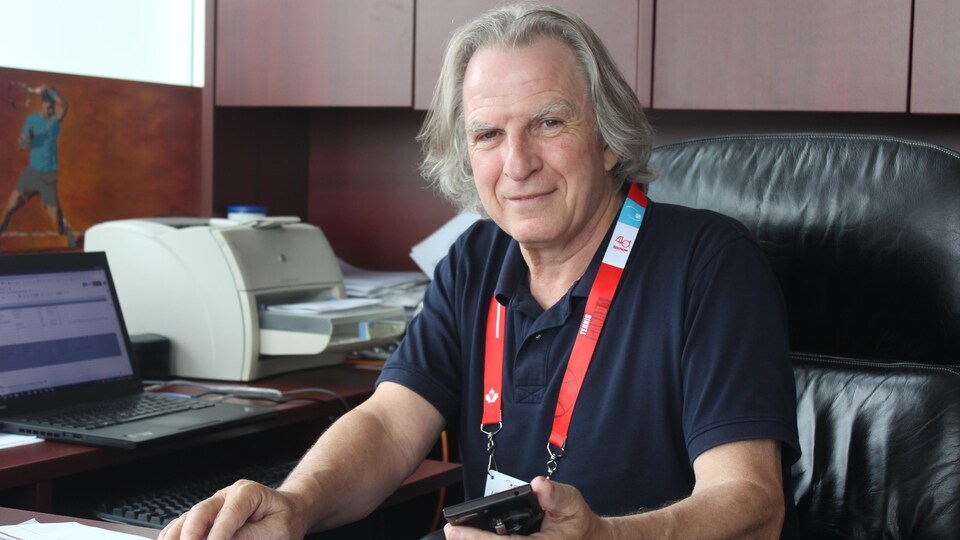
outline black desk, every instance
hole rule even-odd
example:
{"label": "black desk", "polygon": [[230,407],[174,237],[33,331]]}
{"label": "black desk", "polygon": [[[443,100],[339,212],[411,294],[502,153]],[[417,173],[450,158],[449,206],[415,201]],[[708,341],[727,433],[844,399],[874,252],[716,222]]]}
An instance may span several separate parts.
{"label": "black desk", "polygon": [[[193,438],[135,450],[98,448],[48,441],[0,450],[0,506],[66,516],[91,517],[91,505],[151,487],[150,481],[168,481],[178,475],[188,480],[192,475],[205,474],[213,464],[252,459],[295,459],[302,455],[336,416],[343,412],[343,404],[333,396],[322,392],[297,396],[313,398],[319,401],[297,400],[275,405],[282,414],[260,422],[238,426]],[[248,384],[287,391],[308,387],[321,387],[337,393],[354,407],[372,394],[378,372],[346,366],[334,366],[276,376]],[[423,495],[460,482],[460,465],[428,460],[387,502],[392,504]],[[185,385],[170,388],[171,391],[195,394],[202,393],[201,388]]]}

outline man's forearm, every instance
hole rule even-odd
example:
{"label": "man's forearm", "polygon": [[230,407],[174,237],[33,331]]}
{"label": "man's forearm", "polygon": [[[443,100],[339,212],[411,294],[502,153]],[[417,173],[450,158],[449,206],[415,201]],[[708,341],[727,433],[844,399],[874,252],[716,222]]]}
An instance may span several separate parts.
{"label": "man's forearm", "polygon": [[659,538],[735,539],[775,539],[780,537],[784,516],[784,503],[782,494],[747,481],[735,481],[707,488],[669,506],[653,511],[627,516],[606,518],[611,540]]}
{"label": "man's forearm", "polygon": [[399,457],[383,450],[390,447],[389,441],[381,441],[378,436],[364,436],[365,433],[376,434],[375,428],[378,421],[365,411],[355,410],[333,425],[310,450],[279,490],[294,492],[304,503],[304,516],[309,527],[316,526],[325,529],[360,519],[371,512],[403,479],[402,471],[407,467]]}
{"label": "man's forearm", "polygon": [[[442,418],[433,408],[426,412],[411,411],[397,402],[395,394],[384,399],[375,395],[371,400],[347,414],[330,427],[304,457],[279,490],[294,493],[303,504],[301,513],[308,528],[326,529],[354,521],[369,514],[404,481],[421,462],[436,440],[442,425]],[[409,417],[400,418],[392,417],[391,413],[397,410],[408,411]],[[425,421],[419,422],[410,421],[418,416]],[[391,388],[387,393],[399,391]],[[400,395],[401,400],[409,399]]]}

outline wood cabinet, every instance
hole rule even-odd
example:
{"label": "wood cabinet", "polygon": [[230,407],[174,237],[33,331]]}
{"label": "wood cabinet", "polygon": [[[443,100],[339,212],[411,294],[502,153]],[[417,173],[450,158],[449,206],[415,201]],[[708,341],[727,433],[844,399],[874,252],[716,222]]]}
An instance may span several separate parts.
{"label": "wood cabinet", "polygon": [[[444,46],[452,31],[472,17],[505,0],[207,0],[207,87],[203,90],[201,175],[203,207],[221,216],[228,204],[266,204],[274,215],[296,215],[323,227],[338,254],[353,264],[377,269],[414,269],[407,251],[453,215],[453,209],[427,188],[416,166],[421,152],[414,140],[433,94]],[[662,109],[665,115],[714,110],[960,113],[960,1],[946,0],[550,0],[556,5],[579,14],[599,33],[646,108]],[[870,117],[864,130],[875,131],[917,120],[902,114]],[[752,129],[759,117],[721,114],[722,132]],[[820,126],[833,115],[781,116],[779,126]],[[938,134],[953,118],[928,119]],[[847,127],[845,118],[828,125]],[[690,134],[705,133],[701,125]]]}
{"label": "wood cabinet", "polygon": [[[601,8],[591,0],[549,0],[553,4],[581,15],[599,34],[645,107],[656,109],[960,113],[960,61],[959,2],[952,0],[723,0],[660,1],[654,10],[654,0],[605,0]],[[446,41],[457,27],[482,12],[502,4],[506,0],[219,0],[216,4],[215,98],[217,106],[411,107],[426,111],[432,98]]]}
{"label": "wood cabinet", "polygon": [[907,112],[910,66],[911,4],[909,0],[723,0],[658,1],[656,13],[656,46],[653,80],[653,108],[665,109],[893,112]]}
{"label": "wood cabinet", "polygon": [[910,110],[914,113],[937,113],[956,114],[960,113],[960,3],[955,0],[914,0],[914,24]]}
{"label": "wood cabinet", "polygon": [[[633,86],[644,105],[649,105],[652,54],[653,0],[605,0],[601,5],[591,0],[551,0],[551,4],[578,14],[596,31],[610,51],[627,81]],[[503,0],[417,0],[415,51],[414,109],[425,110],[429,107],[439,75],[442,57],[447,40],[453,31],[476,15],[505,3]]]}
{"label": "wood cabinet", "polygon": [[221,0],[217,2],[216,23],[216,105],[319,106],[411,106],[412,100],[414,0]]}

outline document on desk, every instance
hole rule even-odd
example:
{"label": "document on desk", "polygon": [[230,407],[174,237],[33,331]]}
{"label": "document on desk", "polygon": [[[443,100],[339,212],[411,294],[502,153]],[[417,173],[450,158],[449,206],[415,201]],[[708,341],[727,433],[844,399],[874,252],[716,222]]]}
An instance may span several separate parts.
{"label": "document on desk", "polygon": [[34,519],[20,524],[0,526],[0,540],[139,540],[148,539],[148,537],[113,531],[84,525],[74,522],[50,523],[40,523]]}
{"label": "document on desk", "polygon": [[33,436],[29,436],[14,434],[0,434],[0,449],[8,448],[28,444],[32,444],[42,442],[43,439]]}

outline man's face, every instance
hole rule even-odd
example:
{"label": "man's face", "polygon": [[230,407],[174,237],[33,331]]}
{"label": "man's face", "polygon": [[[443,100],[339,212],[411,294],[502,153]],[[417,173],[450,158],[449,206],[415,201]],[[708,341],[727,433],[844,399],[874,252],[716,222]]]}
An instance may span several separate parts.
{"label": "man's face", "polygon": [[577,69],[573,53],[564,43],[551,39],[540,39],[531,46],[517,49],[481,48],[473,55],[466,69],[463,90],[463,106],[469,154],[477,188],[484,209],[498,225],[528,249],[561,247],[582,232],[608,205],[614,189],[611,171],[619,158],[599,140],[593,120],[593,113],[584,78]]}

